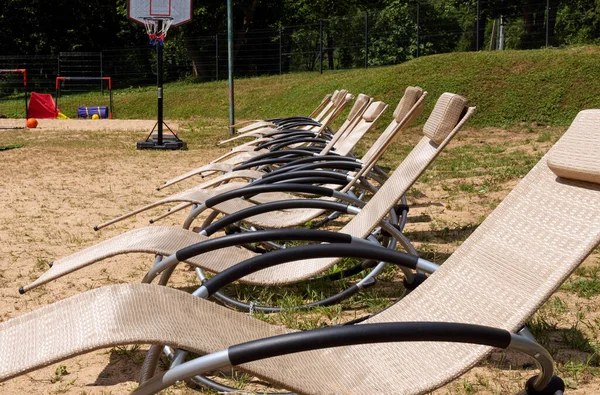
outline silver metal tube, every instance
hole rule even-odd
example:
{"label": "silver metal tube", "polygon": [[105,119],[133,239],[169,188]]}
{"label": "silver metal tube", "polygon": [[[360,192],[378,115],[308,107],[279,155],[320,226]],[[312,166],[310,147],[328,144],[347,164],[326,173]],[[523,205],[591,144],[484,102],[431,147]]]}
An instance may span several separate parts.
{"label": "silver metal tube", "polygon": [[173,254],[165,258],[163,258],[157,263],[155,259],[155,265],[148,272],[143,279],[141,283],[150,283],[161,273],[170,267],[178,264],[179,262],[175,254]]}
{"label": "silver metal tube", "polygon": [[195,291],[191,294],[193,295],[203,299],[205,299],[207,298],[209,294],[208,290],[205,286],[201,286]]}
{"label": "silver metal tube", "polygon": [[203,272],[199,267],[196,267],[195,270],[196,274],[200,281],[202,283],[207,280],[207,278]]}
{"label": "silver metal tube", "polygon": [[353,206],[348,206],[347,211],[348,214],[356,215],[360,213],[361,211],[361,209]]}
{"label": "silver metal tube", "polygon": [[179,349],[175,351],[174,357],[171,364],[169,369],[173,369],[173,368],[182,364],[185,362],[185,359],[188,354],[186,351]]}
{"label": "silver metal tube", "polygon": [[518,334],[519,335],[520,335],[531,340],[532,341],[537,342],[537,341],[534,336],[528,328],[529,327],[524,326],[522,329],[517,332]]}
{"label": "silver metal tube", "polygon": [[432,273],[434,273],[438,268],[439,270],[439,265],[421,258],[419,258],[416,267],[419,271],[431,274]]}
{"label": "silver metal tube", "polygon": [[184,229],[189,229],[192,223],[197,216],[203,212],[207,208],[205,204],[202,204],[192,210],[186,219],[183,226]]}
{"label": "silver metal tube", "polygon": [[538,343],[518,334],[511,334],[511,341],[508,348],[518,351],[530,356],[535,360],[538,367],[541,371],[533,385],[534,389],[540,391],[548,385],[554,375],[554,363],[552,358],[548,351],[539,344]]}
{"label": "silver metal tube", "polygon": [[379,262],[377,266],[367,275],[356,284],[358,288],[362,289],[365,283],[369,283],[371,279],[376,277],[385,267],[388,264],[385,262]]}
{"label": "silver metal tube", "polygon": [[149,380],[136,389],[133,393],[139,395],[154,394],[178,382],[202,373],[225,367],[231,365],[227,350],[223,350],[218,352],[207,355],[201,357],[180,365],[168,371]]}

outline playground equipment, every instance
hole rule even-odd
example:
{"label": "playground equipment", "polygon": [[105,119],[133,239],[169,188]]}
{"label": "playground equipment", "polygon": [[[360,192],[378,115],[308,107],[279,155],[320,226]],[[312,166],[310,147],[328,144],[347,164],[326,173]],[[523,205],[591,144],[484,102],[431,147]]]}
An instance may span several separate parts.
{"label": "playground equipment", "polygon": [[[175,27],[190,21],[192,17],[192,0],[128,0],[128,18],[135,22],[145,26],[151,45],[155,45],[157,56],[157,89],[158,93],[157,110],[157,122],[145,141],[137,142],[137,149],[166,149],[175,150],[188,148],[186,143],[179,139],[163,120],[163,44],[170,27]],[[174,140],[166,141],[163,137],[163,125],[171,132],[169,136],[173,136]],[[157,140],[152,139],[153,132],[157,130]]]}
{"label": "playground equipment", "polygon": [[45,94],[34,92],[32,92],[30,102],[29,100],[28,117],[42,119],[56,119],[60,111],[51,94]]}
{"label": "playground equipment", "polygon": [[28,116],[28,100],[27,79],[27,73],[26,69],[0,69],[0,74],[22,74],[23,78],[24,97],[25,101],[25,117],[27,120]]}
{"label": "playground equipment", "polygon": [[[92,77],[82,76],[76,77],[58,76],[56,79],[56,86],[55,109],[58,110],[58,102],[61,95],[61,89],[67,81],[94,81],[92,80],[106,82],[109,94],[109,104],[108,109],[104,106],[106,110],[103,112],[99,109],[103,108],[96,106],[89,107],[89,113],[87,107],[84,107],[83,114],[89,114],[90,118],[94,113],[98,114],[102,118],[108,118],[113,119],[113,104],[112,81],[112,77]],[[78,116],[80,116],[81,107],[78,111]]]}

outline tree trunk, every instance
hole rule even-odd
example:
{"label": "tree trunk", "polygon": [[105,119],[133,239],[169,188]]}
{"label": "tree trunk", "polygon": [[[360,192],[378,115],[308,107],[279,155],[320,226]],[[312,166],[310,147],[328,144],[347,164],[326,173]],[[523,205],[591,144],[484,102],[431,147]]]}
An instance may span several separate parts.
{"label": "tree trunk", "polygon": [[212,77],[208,75],[208,71],[203,63],[203,51],[198,48],[197,44],[191,41],[188,37],[184,37],[187,52],[190,58],[192,65],[193,78],[208,78]]}
{"label": "tree trunk", "polygon": [[554,46],[556,45],[555,34],[555,29],[557,14],[558,10],[560,6],[560,0],[551,0],[550,3],[549,18],[548,22],[549,45]]}
{"label": "tree trunk", "polygon": [[329,70],[334,70],[335,65],[334,64],[334,45],[333,40],[328,33],[327,40],[327,49],[328,64]]}

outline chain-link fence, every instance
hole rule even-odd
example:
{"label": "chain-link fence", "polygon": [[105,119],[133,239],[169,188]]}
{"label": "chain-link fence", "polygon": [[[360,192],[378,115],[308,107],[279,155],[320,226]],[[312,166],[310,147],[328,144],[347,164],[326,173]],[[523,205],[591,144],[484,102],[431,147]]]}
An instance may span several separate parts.
{"label": "chain-link fence", "polygon": [[[599,17],[589,7],[577,6],[578,2],[561,2],[559,7],[553,7],[551,0],[539,0],[530,4],[511,6],[512,2],[497,0],[468,0],[457,7],[444,7],[444,1],[422,0],[407,4],[399,4],[381,11],[327,19],[308,24],[234,32],[234,72],[236,77],[279,74],[302,71],[322,71],[398,64],[420,56],[459,51],[526,49],[600,42],[600,30]],[[112,77],[115,88],[151,85],[156,82],[155,50],[149,44],[130,48],[111,48],[98,52],[61,53],[57,56],[0,56],[0,69],[27,69],[30,89],[43,92],[53,92],[56,76]],[[165,81],[185,80],[208,81],[227,78],[227,36],[225,32],[203,37],[186,37],[183,31],[170,31],[165,44]],[[86,90],[101,84],[92,80],[78,86],[72,85],[62,92]],[[7,91],[0,88],[0,95]]]}

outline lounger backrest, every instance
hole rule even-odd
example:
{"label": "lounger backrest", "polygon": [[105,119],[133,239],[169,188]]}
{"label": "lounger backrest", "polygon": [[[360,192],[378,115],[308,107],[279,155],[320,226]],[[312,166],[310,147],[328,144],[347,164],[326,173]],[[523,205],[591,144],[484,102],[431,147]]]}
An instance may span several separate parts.
{"label": "lounger backrest", "polygon": [[[402,162],[390,177],[359,213],[339,231],[356,237],[363,238],[369,235],[382,219],[387,216],[399,200],[410,188],[462,127],[474,112],[475,108],[463,107],[462,116],[457,122],[441,144],[437,144],[425,136]],[[308,278],[317,275],[337,263],[339,259],[321,258],[288,263],[274,268],[264,269],[257,277],[257,284],[264,280],[264,276],[271,276],[284,284],[300,277]],[[447,109],[448,101],[444,100],[437,103],[432,113],[431,117],[438,117],[440,123],[445,121],[444,113],[450,115]],[[254,275],[246,276],[244,280],[250,282],[254,281]],[[461,99],[466,105],[466,99],[456,95],[451,95]]]}
{"label": "lounger backrest", "polygon": [[[347,93],[336,101],[335,105],[327,115],[320,121],[321,125],[316,131],[316,135],[317,137],[324,133],[331,124],[337,119],[354,99],[354,95]],[[345,92],[344,90],[340,92]],[[315,128],[309,128],[314,129]]]}
{"label": "lounger backrest", "polygon": [[370,96],[360,93],[346,119],[324,149],[320,153],[320,155],[325,155],[330,152],[332,148],[333,148],[347,137],[361,120],[364,113],[373,100]]}
{"label": "lounger backrest", "polygon": [[372,146],[363,156],[361,160],[367,167],[363,172],[368,172],[372,168],[383,153],[395,140],[399,136],[400,132],[420,115],[423,111],[425,98],[428,94],[419,87],[407,87],[404,94],[394,112],[394,117],[386,129]]}
{"label": "lounger backrest", "polygon": [[[385,103],[379,101],[377,102],[372,102],[363,114],[360,120],[353,129],[349,131],[343,139],[340,139],[337,144],[333,145],[336,154],[343,155],[348,155],[354,148],[360,139],[370,130],[381,115],[388,107]],[[320,153],[327,152],[326,149],[331,148],[331,144],[330,144]]]}
{"label": "lounger backrest", "polygon": [[344,98],[347,93],[347,90],[340,90],[342,91],[335,90],[330,99],[314,119],[320,122],[330,113],[339,101],[340,97]]}
{"label": "lounger backrest", "polygon": [[331,100],[331,99],[333,95],[331,94],[327,94],[323,99],[321,102],[309,116],[310,117],[314,119],[325,107]]}
{"label": "lounger backrest", "polygon": [[[461,128],[474,111],[474,108],[466,109],[467,100],[459,95],[444,93],[437,102],[429,118],[428,122],[432,128],[437,124],[449,125],[453,121],[454,127],[446,133],[446,137],[439,145],[432,141],[429,137],[425,136],[402,162],[390,177],[358,215],[349,222],[341,231],[359,237],[364,237],[370,233],[380,220],[384,218],[398,201],[414,183]],[[462,108],[457,109],[456,103],[462,103]],[[455,117],[458,110],[459,118]]]}
{"label": "lounger backrest", "polygon": [[[487,325],[512,331],[518,330],[539,307],[556,291],[565,280],[600,243],[600,110],[581,111],[564,135],[492,213],[434,274],[407,297],[367,322],[400,321],[451,321]],[[411,349],[401,346],[396,349],[405,359],[418,354],[419,385],[440,385],[459,375],[491,350],[487,347],[447,344],[443,357],[429,344],[414,345]],[[445,366],[442,372],[438,371],[438,366]],[[432,356],[437,363],[430,364]]]}

